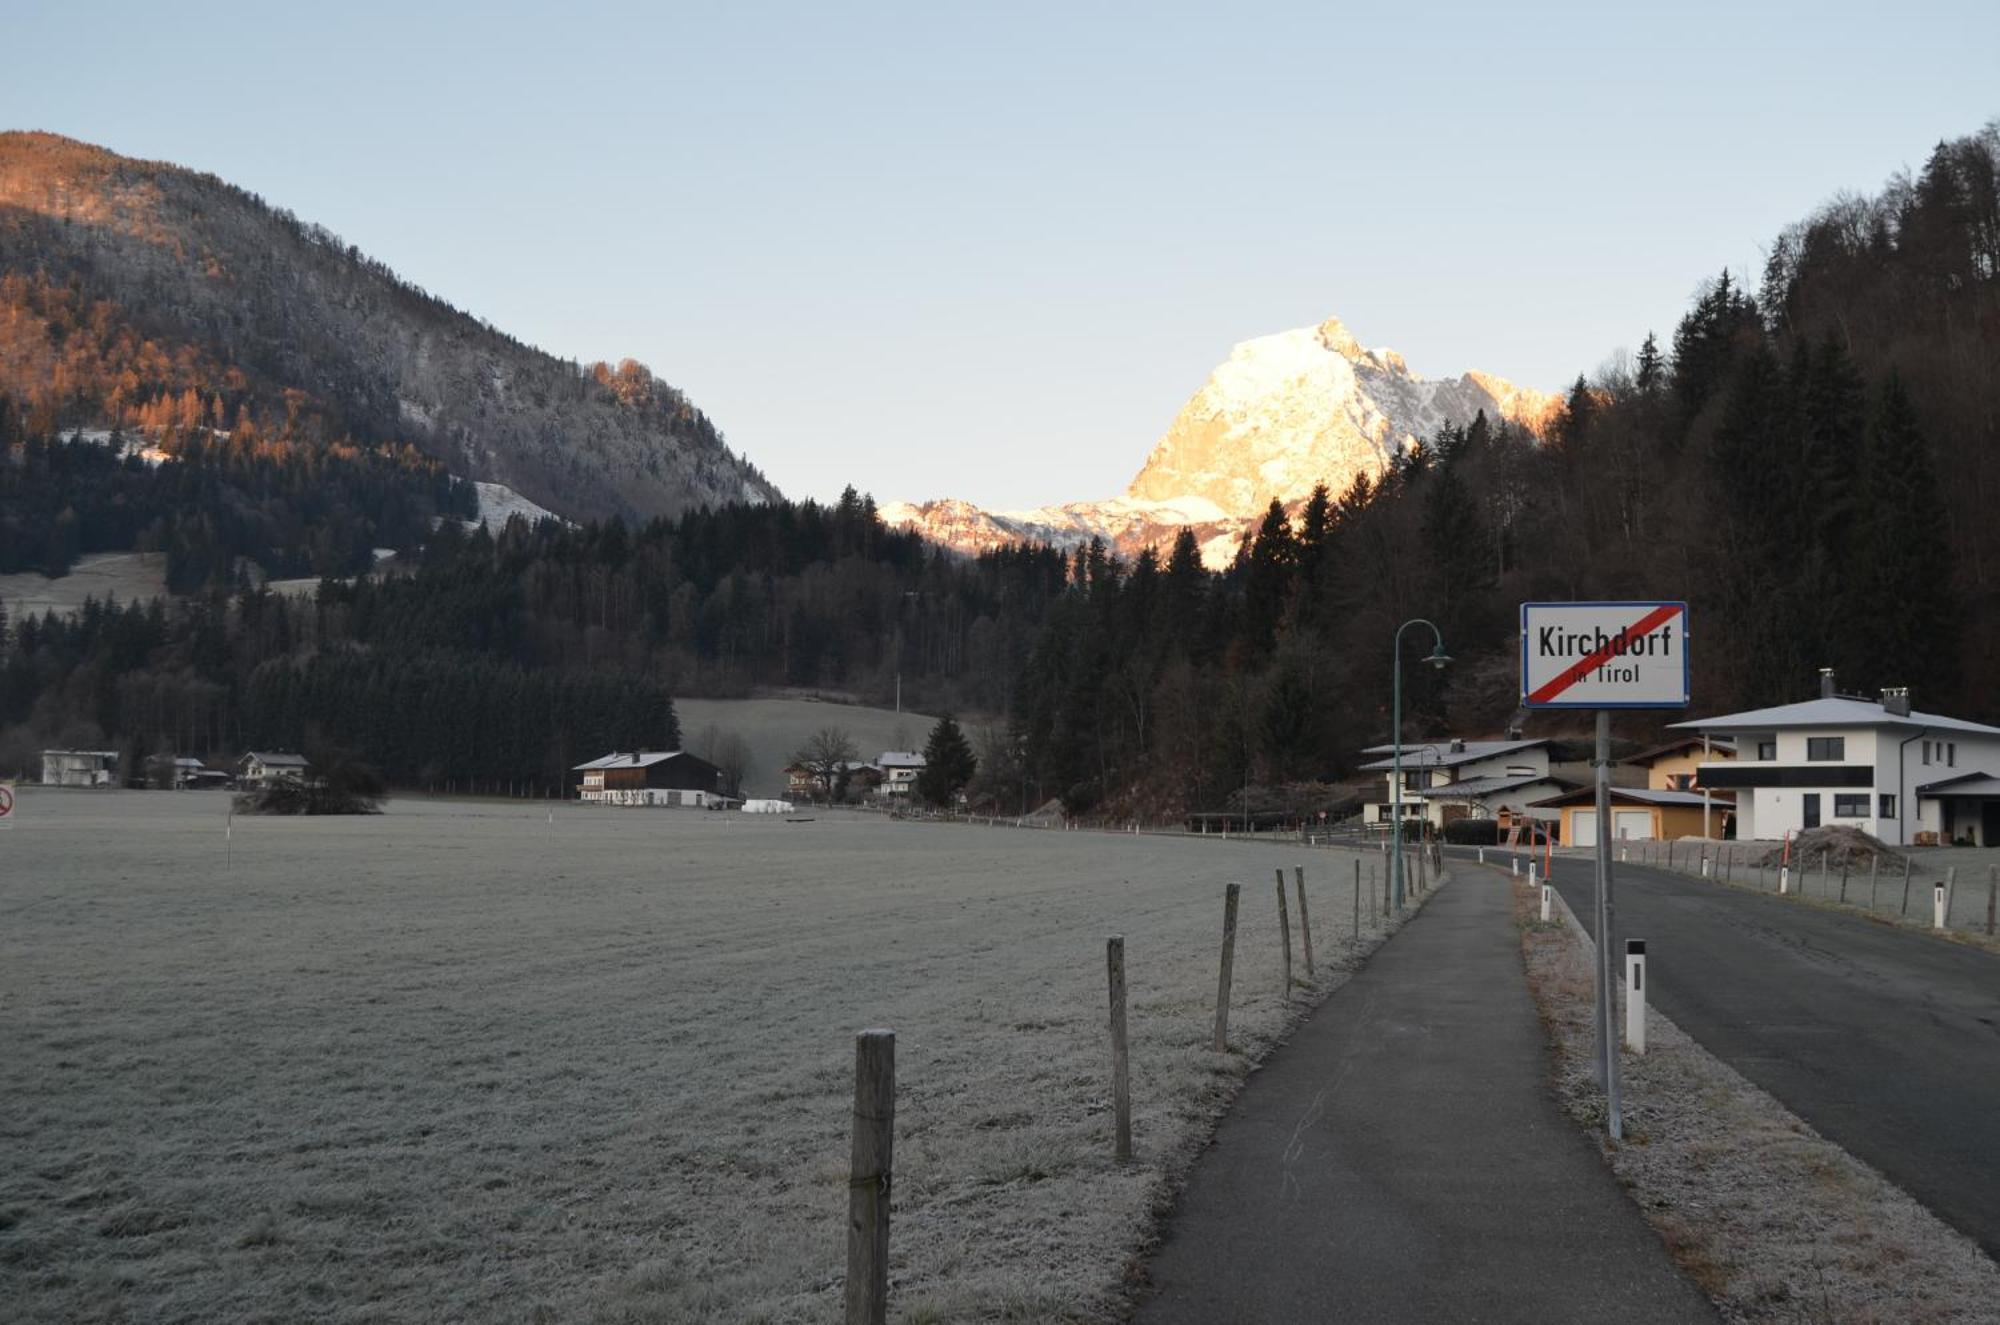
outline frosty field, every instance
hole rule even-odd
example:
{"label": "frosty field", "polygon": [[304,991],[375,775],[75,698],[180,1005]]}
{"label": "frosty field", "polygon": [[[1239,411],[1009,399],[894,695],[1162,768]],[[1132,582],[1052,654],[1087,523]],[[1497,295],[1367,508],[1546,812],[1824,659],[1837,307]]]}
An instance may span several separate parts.
{"label": "frosty field", "polygon": [[[854,1030],[871,1025],[896,1030],[899,1086],[893,1244],[894,1319],[923,1320],[1115,1318],[1132,1256],[1218,1107],[1284,1025],[1272,868],[1306,865],[1322,988],[1347,945],[1352,856],[1275,844],[977,828],[824,816],[811,823],[699,812],[582,809],[397,800],[380,819],[237,820],[225,866],[224,798],[200,794],[29,791],[0,850],[0,1301],[16,1320],[833,1320],[840,1312]],[[1137,1164],[1112,1163],[1103,939],[1127,938]],[[1224,882],[1244,882],[1230,1055],[1208,1051]]]}

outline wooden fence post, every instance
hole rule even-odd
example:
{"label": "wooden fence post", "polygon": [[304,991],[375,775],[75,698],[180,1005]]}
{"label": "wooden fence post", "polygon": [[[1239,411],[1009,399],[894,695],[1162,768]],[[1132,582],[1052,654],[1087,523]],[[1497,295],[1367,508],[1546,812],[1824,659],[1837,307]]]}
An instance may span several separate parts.
{"label": "wooden fence post", "polygon": [[1870,900],[1869,907],[1871,911],[1877,908],[1878,900],[1879,869],[1880,857],[1880,852],[1871,852],[1870,889]]}
{"label": "wooden fence post", "polygon": [[1107,939],[1107,968],[1109,988],[1115,1132],[1114,1157],[1120,1164],[1132,1160],[1131,1118],[1126,1010],[1126,979],[1123,935]]}
{"label": "wooden fence post", "polygon": [[856,1038],[855,1091],[851,1156],[847,1275],[845,1287],[845,1318],[848,1325],[886,1325],[887,1314],[889,1246],[895,1085],[894,1081],[894,1031],[879,1029],[861,1031]]}
{"label": "wooden fence post", "polygon": [[1295,881],[1304,955],[1309,981],[1315,979],[1315,967],[1313,946],[1302,866],[1295,866]]}
{"label": "wooden fence post", "polygon": [[1240,885],[1232,883],[1226,887],[1225,917],[1220,964],[1219,984],[1213,1046],[1216,1052],[1226,1052],[1226,1036],[1230,1002]]}
{"label": "wooden fence post", "polygon": [[1849,878],[1849,861],[1844,857],[1839,899],[1842,904],[1846,904]]}
{"label": "wooden fence post", "polygon": [[1276,872],[1276,891],[1281,933],[1282,965],[1282,985],[1283,997],[1289,998],[1292,985],[1292,957],[1289,912],[1284,884],[1282,868],[1277,868]]}
{"label": "wooden fence post", "polygon": [[2000,919],[2000,865],[1989,866],[1989,895],[1985,931],[1990,938],[1996,934],[1996,919]]}
{"label": "wooden fence post", "polygon": [[1911,870],[1911,859],[1906,855],[1903,862],[1903,896],[1901,905],[1899,909],[1899,917],[1906,917],[1910,890]]}

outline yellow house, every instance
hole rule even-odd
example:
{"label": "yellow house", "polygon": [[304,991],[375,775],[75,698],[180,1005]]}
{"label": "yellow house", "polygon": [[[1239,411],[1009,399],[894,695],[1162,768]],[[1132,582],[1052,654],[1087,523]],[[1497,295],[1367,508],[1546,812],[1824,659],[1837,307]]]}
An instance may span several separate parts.
{"label": "yellow house", "polygon": [[[1700,792],[1626,787],[1612,787],[1609,802],[1613,841],[1641,841],[1703,836],[1704,797]],[[1537,810],[1559,810],[1561,817],[1560,842],[1567,846],[1594,846],[1598,840],[1594,788],[1585,788],[1535,803]],[[1713,823],[1719,826],[1732,803],[1719,795],[1713,799]]]}
{"label": "yellow house", "polygon": [[1697,772],[1703,765],[1735,760],[1734,745],[1723,741],[1705,742],[1697,737],[1684,737],[1643,752],[1625,761],[1645,769],[1647,787],[1654,790],[1697,791]]}

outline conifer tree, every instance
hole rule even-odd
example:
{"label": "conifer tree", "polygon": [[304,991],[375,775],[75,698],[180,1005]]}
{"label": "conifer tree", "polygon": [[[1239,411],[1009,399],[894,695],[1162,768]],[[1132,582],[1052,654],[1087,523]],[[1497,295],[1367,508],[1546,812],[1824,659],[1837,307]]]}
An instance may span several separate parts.
{"label": "conifer tree", "polygon": [[916,792],[931,805],[944,806],[951,804],[959,791],[971,781],[977,770],[977,758],[959,726],[950,713],[941,716],[930,732],[924,751],[925,763],[916,780]]}

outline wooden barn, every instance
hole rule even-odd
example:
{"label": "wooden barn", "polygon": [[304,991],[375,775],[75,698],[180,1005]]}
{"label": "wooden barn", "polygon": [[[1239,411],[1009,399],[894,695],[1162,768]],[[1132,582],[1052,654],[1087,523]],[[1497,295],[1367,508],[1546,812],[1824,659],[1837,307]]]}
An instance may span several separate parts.
{"label": "wooden barn", "polygon": [[720,768],[683,750],[616,752],[576,766],[579,798],[586,802],[621,805],[650,805],[704,808],[723,804]]}

